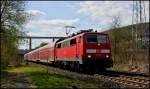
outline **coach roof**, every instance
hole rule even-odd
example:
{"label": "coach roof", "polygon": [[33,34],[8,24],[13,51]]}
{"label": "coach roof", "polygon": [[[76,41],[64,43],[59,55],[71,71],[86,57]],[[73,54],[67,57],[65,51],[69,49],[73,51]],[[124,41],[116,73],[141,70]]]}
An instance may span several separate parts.
{"label": "coach roof", "polygon": [[42,49],[50,48],[55,46],[55,44],[57,41],[58,40],[55,41],[51,43],[49,43],[46,45],[36,49],[26,54],[34,53],[32,52],[40,51]]}

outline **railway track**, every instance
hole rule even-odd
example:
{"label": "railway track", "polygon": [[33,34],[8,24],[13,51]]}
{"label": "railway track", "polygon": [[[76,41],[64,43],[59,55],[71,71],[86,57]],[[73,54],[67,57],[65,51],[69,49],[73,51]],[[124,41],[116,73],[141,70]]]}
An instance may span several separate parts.
{"label": "railway track", "polygon": [[94,75],[101,79],[103,79],[101,78],[109,80],[115,82],[116,82],[127,85],[132,86],[134,86],[140,88],[148,88],[150,83],[149,80],[150,82],[149,75],[148,74],[142,73],[129,72],[125,71],[118,71],[110,70],[106,70],[105,72],[98,74]]}
{"label": "railway track", "polygon": [[[50,67],[52,67],[54,67],[50,69],[53,70],[53,69],[56,70],[54,71],[59,70],[59,74],[61,74],[65,76],[67,76],[71,78],[74,77],[76,79],[77,79],[93,83],[97,84],[99,87],[99,84],[102,84],[102,82],[107,81],[108,84],[110,82],[118,85],[121,85],[121,87],[119,86],[119,88],[122,88],[122,87],[125,88],[149,88],[149,76],[145,74],[133,73],[128,72],[116,71],[109,70],[96,74],[91,75],[80,73],[70,71],[66,70],[64,70],[51,66]],[[47,67],[49,67],[43,64],[41,64],[37,63],[40,65]],[[113,86],[113,85],[111,87],[115,88]],[[102,85],[101,87],[103,87]]]}
{"label": "railway track", "polygon": [[111,76],[101,75],[93,75],[97,77],[95,78],[107,80],[118,83],[125,85],[130,86],[141,88],[148,88],[149,86],[149,81],[148,77],[134,76],[128,76],[122,75],[118,77]]}
{"label": "railway track", "polygon": [[107,73],[113,73],[117,74],[122,75],[134,76],[138,76],[149,77],[149,74],[143,73],[131,72],[126,71],[122,71],[110,70],[106,70]]}

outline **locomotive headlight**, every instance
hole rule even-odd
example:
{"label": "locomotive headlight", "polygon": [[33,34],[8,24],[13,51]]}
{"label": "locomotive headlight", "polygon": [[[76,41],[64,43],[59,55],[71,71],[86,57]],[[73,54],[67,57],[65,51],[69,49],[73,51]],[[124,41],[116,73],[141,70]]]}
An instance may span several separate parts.
{"label": "locomotive headlight", "polygon": [[91,58],[91,55],[88,55],[88,58]]}
{"label": "locomotive headlight", "polygon": [[88,49],[87,48],[86,53],[96,53],[96,49]]}
{"label": "locomotive headlight", "polygon": [[108,49],[103,49],[99,52],[104,53],[110,53],[110,50]]}
{"label": "locomotive headlight", "polygon": [[109,58],[109,55],[106,55],[106,58]]}

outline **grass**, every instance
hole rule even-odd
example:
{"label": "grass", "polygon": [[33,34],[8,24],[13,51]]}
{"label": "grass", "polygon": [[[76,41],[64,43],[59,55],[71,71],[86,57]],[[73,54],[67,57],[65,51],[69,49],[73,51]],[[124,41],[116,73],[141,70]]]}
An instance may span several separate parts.
{"label": "grass", "polygon": [[27,65],[29,66],[25,66],[14,68],[16,67],[12,68],[6,70],[10,73],[23,73],[27,74],[30,80],[33,81],[34,85],[36,85],[38,89],[39,88],[72,88],[70,87],[75,86],[79,88],[97,88],[96,85],[95,85],[81,81],[72,79],[69,79],[65,77],[54,73],[55,72],[49,71],[48,72],[50,73],[47,73],[47,70],[44,68],[39,67],[35,66]]}
{"label": "grass", "polygon": [[7,76],[8,72],[4,70],[1,70],[0,73],[1,71],[0,79],[0,83],[4,82],[6,80],[5,77]]}

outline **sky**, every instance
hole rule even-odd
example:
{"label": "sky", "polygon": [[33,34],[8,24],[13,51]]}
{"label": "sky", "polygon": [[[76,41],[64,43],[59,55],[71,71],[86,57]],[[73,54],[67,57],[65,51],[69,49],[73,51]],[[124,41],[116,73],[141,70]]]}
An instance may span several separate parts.
{"label": "sky", "polygon": [[[97,32],[102,32],[111,28],[112,21],[115,16],[120,16],[121,26],[124,26],[132,24],[133,8],[133,1],[28,1],[26,5],[25,12],[29,14],[30,16],[29,20],[23,25],[24,29],[23,29],[29,37],[30,36],[67,36],[65,26],[72,26],[76,27],[73,29],[67,29],[71,32],[68,34],[71,34],[80,31],[78,30],[82,30],[93,29],[99,31]],[[37,46],[42,42],[52,42],[52,40],[42,39],[44,40],[40,40],[36,39],[38,40],[32,40],[32,48],[36,47]],[[146,22],[149,22],[149,1],[144,1],[146,18]],[[28,47],[28,43],[24,43],[26,44],[21,44],[19,48],[23,49],[27,49]]]}

